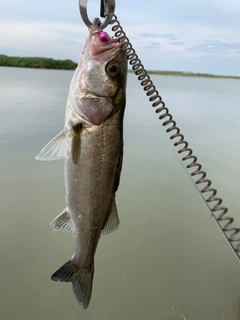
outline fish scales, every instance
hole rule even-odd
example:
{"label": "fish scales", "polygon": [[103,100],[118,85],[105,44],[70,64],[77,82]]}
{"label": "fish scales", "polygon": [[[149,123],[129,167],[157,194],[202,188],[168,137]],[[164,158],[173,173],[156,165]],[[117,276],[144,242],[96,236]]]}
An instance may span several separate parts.
{"label": "fish scales", "polygon": [[115,193],[118,188],[122,165],[123,149],[123,121],[125,104],[127,69],[127,60],[118,42],[99,29],[99,19],[95,19],[92,26],[83,52],[80,56],[79,63],[71,82],[67,102],[64,129],[42,149],[36,160],[50,160],[65,159],[64,172],[65,170],[66,208],[51,222],[51,227],[55,230],[62,229],[76,237],[76,247],[72,258],[56,271],[52,276],[51,280],[66,282],[72,282],[73,290],[78,303],[85,309],[88,307],[91,296],[94,270],[94,257],[100,237],[117,229],[119,225],[119,220],[115,200]]}
{"label": "fish scales", "polygon": [[[66,191],[67,209],[72,220],[77,227],[74,228],[77,230],[77,242],[79,236],[80,249],[78,253],[82,257],[81,264],[85,260],[84,250],[94,245],[94,253],[96,248],[93,240],[96,236],[95,233],[91,233],[92,229],[100,233],[104,227],[111,211],[112,205],[115,195],[115,187],[117,183],[118,176],[117,175],[119,169],[120,158],[122,155],[122,138],[121,129],[117,123],[122,116],[119,111],[112,117],[100,125],[92,128],[90,130],[86,129],[81,131],[81,149],[79,161],[76,166],[72,163],[71,154],[66,158],[65,163]],[[85,239],[85,235],[87,231],[90,233],[89,239]],[[73,181],[77,183],[70,183]]]}

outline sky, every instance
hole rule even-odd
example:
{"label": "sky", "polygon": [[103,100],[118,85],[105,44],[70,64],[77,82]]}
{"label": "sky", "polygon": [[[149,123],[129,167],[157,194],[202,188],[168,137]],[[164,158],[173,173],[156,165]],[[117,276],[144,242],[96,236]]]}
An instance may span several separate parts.
{"label": "sky", "polygon": [[[116,0],[116,15],[145,68],[149,70],[160,70],[183,71],[224,75],[233,75],[240,76],[240,0],[140,0]],[[70,59],[77,62],[79,54],[83,49],[85,41],[88,35],[88,29],[80,17],[78,6],[78,0],[0,0],[0,53],[12,56],[28,56],[49,57],[59,59]],[[100,0],[89,0],[87,6],[90,21],[95,17],[99,17]],[[106,30],[113,35],[110,28]]]}

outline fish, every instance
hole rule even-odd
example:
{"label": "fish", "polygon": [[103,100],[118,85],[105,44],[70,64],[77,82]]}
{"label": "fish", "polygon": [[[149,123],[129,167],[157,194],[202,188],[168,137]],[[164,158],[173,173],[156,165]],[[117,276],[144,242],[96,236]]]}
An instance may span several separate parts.
{"label": "fish", "polygon": [[118,40],[110,37],[107,33],[100,29],[100,21],[97,17],[91,26],[89,35],[70,84],[69,93],[67,98],[64,129],[41,150],[36,159],[42,161],[64,159],[64,167],[66,198],[66,208],[54,219],[50,225],[56,231],[61,229],[76,237],[76,245],[75,252],[69,260],[53,273],[51,279],[55,281],[72,282],[73,291],[76,299],[83,309],[87,309],[91,298],[94,272],[94,257],[100,237],[116,230],[120,224],[115,199],[119,184],[123,157],[123,122],[126,100],[127,66],[127,59]]}

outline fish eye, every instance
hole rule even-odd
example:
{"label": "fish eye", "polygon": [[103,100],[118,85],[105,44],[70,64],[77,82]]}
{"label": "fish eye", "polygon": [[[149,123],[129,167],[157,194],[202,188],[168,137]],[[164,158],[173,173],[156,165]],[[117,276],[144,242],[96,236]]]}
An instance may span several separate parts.
{"label": "fish eye", "polygon": [[113,78],[117,76],[117,74],[118,76],[121,70],[119,64],[114,62],[110,62],[106,67],[106,71],[108,75],[109,76]]}

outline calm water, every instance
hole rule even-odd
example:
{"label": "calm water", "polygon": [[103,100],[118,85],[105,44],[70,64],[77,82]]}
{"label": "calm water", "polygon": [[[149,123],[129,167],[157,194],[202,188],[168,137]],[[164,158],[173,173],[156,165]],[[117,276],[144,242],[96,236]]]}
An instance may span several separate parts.
{"label": "calm water", "polygon": [[[86,312],[80,308],[75,300],[70,284],[50,281],[51,274],[72,256],[76,241],[65,233],[52,231],[49,224],[65,206],[63,162],[37,162],[34,158],[41,148],[63,128],[65,104],[72,71],[57,71],[5,68],[0,68],[0,204],[1,212],[0,235],[1,256],[0,273],[0,319],[70,320],[137,320],[184,319],[173,308],[183,314],[187,320],[236,320],[238,304],[240,297],[240,263],[230,248],[175,154],[170,139],[133,74],[129,75],[124,132],[125,141],[124,162],[120,186],[117,196],[117,202],[121,225],[118,231],[101,239],[95,260],[94,290],[89,308]],[[240,96],[240,81],[215,79],[151,76],[187,140],[202,164],[229,210],[229,214],[235,218],[235,226],[240,227],[239,207],[240,151]]]}

